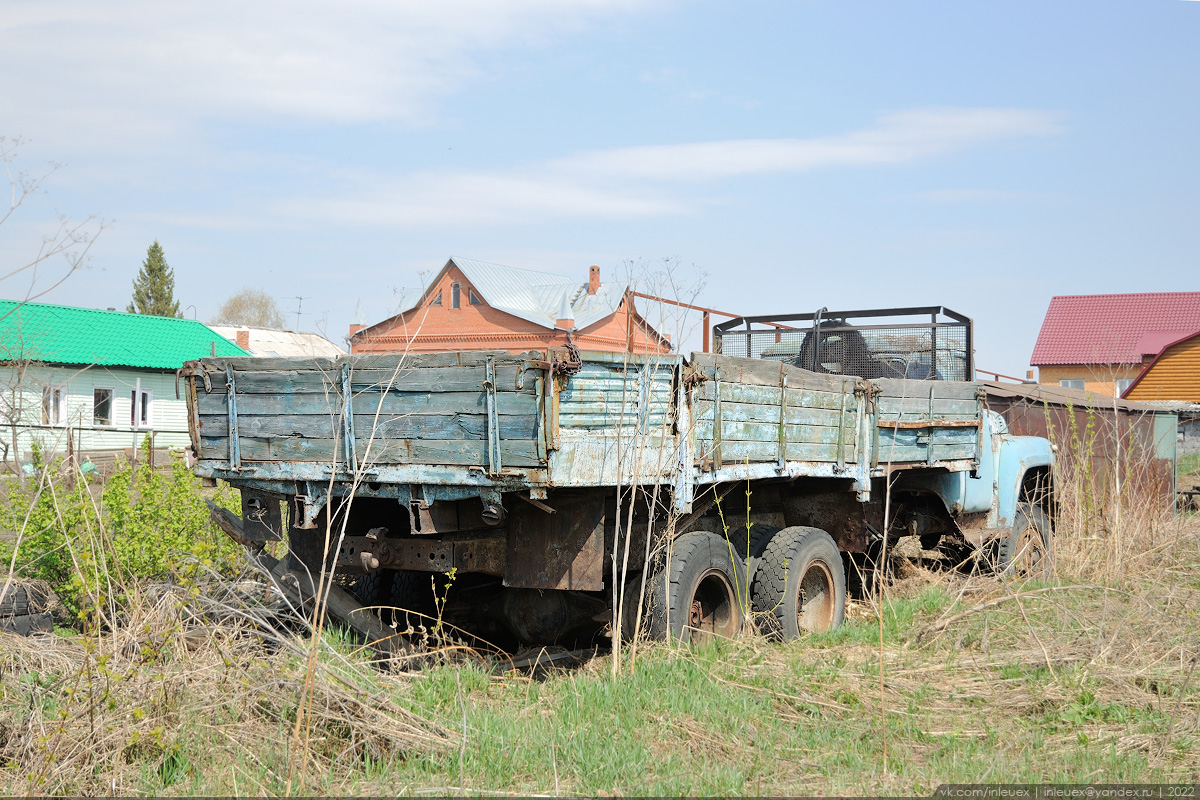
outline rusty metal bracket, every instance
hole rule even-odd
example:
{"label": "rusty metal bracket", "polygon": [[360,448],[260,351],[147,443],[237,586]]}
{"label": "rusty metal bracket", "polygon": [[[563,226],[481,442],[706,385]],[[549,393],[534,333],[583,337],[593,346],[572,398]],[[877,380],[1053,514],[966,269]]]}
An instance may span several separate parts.
{"label": "rusty metal bracket", "polygon": [[847,393],[843,391],[841,394],[841,407],[839,413],[837,435],[837,449],[836,468],[839,472],[845,469],[844,442],[844,433],[845,417],[847,401]]}
{"label": "rusty metal bracket", "polygon": [[781,473],[786,470],[786,451],[787,441],[785,424],[786,420],[786,393],[788,377],[781,363],[780,374],[779,413],[778,436],[778,469]]}
{"label": "rusty metal bracket", "polygon": [[292,526],[304,530],[310,530],[316,527],[315,519],[327,503],[327,497],[320,491],[320,485],[309,481],[303,481],[304,493],[295,495],[294,499],[296,506],[296,513],[295,517],[299,523]]}
{"label": "rusty metal bracket", "polygon": [[488,471],[489,477],[498,475],[502,467],[501,458],[500,433],[497,410],[496,393],[495,365],[493,356],[487,356],[486,363],[486,374],[484,385],[486,400],[487,426],[487,451]]}
{"label": "rusty metal bracket", "polygon": [[583,365],[581,354],[574,342],[571,333],[567,332],[566,346],[569,358],[565,362],[556,358],[552,358],[552,374],[559,375],[569,379],[569,377],[579,372]]}
{"label": "rusty metal bracket", "polygon": [[342,431],[345,442],[346,464],[351,473],[356,472],[358,468],[353,412],[350,369],[348,363],[342,363],[340,373],[340,382],[343,401],[342,408]]}
{"label": "rusty metal bracket", "polygon": [[719,370],[714,369],[714,409],[712,455],[712,470],[719,470],[722,465],[722,431],[723,423],[719,374]]}
{"label": "rusty metal bracket", "polygon": [[923,419],[906,421],[896,420],[878,420],[877,425],[882,428],[899,429],[916,429],[949,427],[974,428],[980,427],[981,423],[979,419],[965,420]]}
{"label": "rusty metal bracket", "polygon": [[235,382],[233,369],[230,365],[226,370],[227,410],[229,451],[230,469],[236,472],[241,470],[239,432],[237,412]]}
{"label": "rusty metal bracket", "polygon": [[710,379],[704,372],[702,368],[684,364],[682,371],[682,380],[685,387],[689,389],[702,383]]}
{"label": "rusty metal bracket", "polygon": [[549,514],[553,514],[557,513],[556,509],[541,501],[532,497],[520,493],[516,493],[516,496],[528,503]]}
{"label": "rusty metal bracket", "polygon": [[516,380],[516,389],[519,391],[524,389],[525,373],[530,370],[535,370],[544,371],[548,373],[553,370],[553,362],[546,360],[525,360],[521,365],[517,371]]}

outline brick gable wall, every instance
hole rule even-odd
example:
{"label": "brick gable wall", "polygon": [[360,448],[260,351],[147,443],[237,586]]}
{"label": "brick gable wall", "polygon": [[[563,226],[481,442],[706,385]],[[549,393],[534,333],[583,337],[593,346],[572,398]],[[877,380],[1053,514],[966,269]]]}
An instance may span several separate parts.
{"label": "brick gable wall", "polygon": [[[351,341],[351,353],[391,352],[440,352],[467,349],[494,349],[515,352],[566,345],[566,331],[550,329],[491,307],[476,289],[476,296],[483,302],[479,305],[470,305],[470,284],[458,268],[452,264],[426,295],[422,304],[385,322],[354,334]],[[613,314],[574,334],[573,338],[577,346],[585,350],[626,351],[631,337],[633,353],[667,352],[668,348],[636,317],[631,321],[626,300]],[[460,284],[460,308],[452,308],[452,285]],[[431,304],[440,291],[442,300],[441,306]]]}

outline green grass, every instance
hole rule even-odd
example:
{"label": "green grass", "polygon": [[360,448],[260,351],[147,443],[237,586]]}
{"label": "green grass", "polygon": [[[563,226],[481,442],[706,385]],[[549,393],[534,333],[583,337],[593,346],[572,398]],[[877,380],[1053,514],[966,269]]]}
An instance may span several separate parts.
{"label": "green grass", "polygon": [[1196,473],[1200,473],[1200,452],[1181,455],[1177,459],[1177,474],[1181,476]]}
{"label": "green grass", "polygon": [[[1172,577],[1200,574],[1200,553],[1194,533],[1158,572],[1121,576],[1114,587],[1056,588],[1052,584],[912,578],[892,587],[883,607],[883,646],[874,608],[857,604],[842,629],[780,644],[752,636],[697,649],[642,644],[622,674],[613,676],[608,656],[536,677],[479,662],[434,665],[416,673],[390,674],[372,667],[344,630],[330,627],[323,638],[313,709],[335,709],[335,719],[315,717],[304,744],[291,737],[304,690],[306,659],[295,651],[266,652],[241,639],[144,663],[112,657],[86,689],[98,693],[99,756],[84,769],[63,770],[44,791],[75,794],[115,785],[125,794],[278,794],[533,793],[656,795],[928,794],[943,782],[1195,782],[1200,776],[1200,672],[1188,672],[1200,638],[1200,596]],[[54,749],[57,714],[70,712],[84,737],[88,718],[64,688],[85,685],[48,652],[0,656],[0,730],[19,731],[32,713],[45,731],[31,760],[15,751],[16,736],[0,742],[0,780],[19,788]],[[414,747],[382,735],[373,708],[388,709],[388,720],[407,710],[446,733],[446,746]],[[933,624],[987,600],[1001,603],[957,619],[938,635],[919,637]]]}

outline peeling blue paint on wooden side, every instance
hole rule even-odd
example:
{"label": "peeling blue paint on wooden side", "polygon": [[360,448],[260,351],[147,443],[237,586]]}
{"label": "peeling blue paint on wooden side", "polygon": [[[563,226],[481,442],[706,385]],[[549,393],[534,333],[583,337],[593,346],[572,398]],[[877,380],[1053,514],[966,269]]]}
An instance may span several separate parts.
{"label": "peeling blue paint on wooden side", "polygon": [[[871,476],[894,464],[907,468],[934,464],[952,470],[970,470],[980,455],[979,431],[968,424],[983,412],[974,384],[863,380],[813,373],[779,363],[696,353],[689,364],[683,358],[586,353],[576,374],[550,377],[548,355],[467,352],[416,357],[351,356],[340,359],[217,359],[201,361],[191,377],[200,452],[199,474],[286,488],[289,481],[331,480],[347,487],[355,476],[367,477],[377,496],[400,497],[390,485],[437,487],[448,492],[510,491],[523,488],[659,483],[674,486],[675,503],[686,508],[696,485],[761,477],[837,477],[851,479],[861,499],[868,496]],[[204,370],[228,374],[207,391],[199,376]]]}

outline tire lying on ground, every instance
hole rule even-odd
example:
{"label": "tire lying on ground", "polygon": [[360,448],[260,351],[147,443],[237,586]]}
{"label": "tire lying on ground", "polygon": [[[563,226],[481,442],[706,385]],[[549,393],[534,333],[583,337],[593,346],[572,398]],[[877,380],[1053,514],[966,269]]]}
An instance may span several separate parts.
{"label": "tire lying on ground", "polygon": [[4,581],[0,579],[0,589],[4,594],[0,601],[0,631],[26,635],[41,632],[51,632],[53,628],[53,617],[49,610],[54,600],[53,594],[48,588],[36,583],[24,583],[10,582],[4,591]]}
{"label": "tire lying on ground", "polygon": [[660,640],[668,639],[686,643],[699,643],[714,637],[733,637],[741,630],[743,613],[741,607],[748,593],[743,584],[740,592],[736,587],[745,583],[746,566],[723,537],[707,531],[691,531],[680,536],[673,542],[669,557],[656,569],[649,585],[648,630],[651,637]]}
{"label": "tire lying on ground", "polygon": [[1041,507],[1028,503],[1020,503],[1017,507],[1012,528],[1008,536],[999,543],[998,570],[1007,575],[1023,577],[1049,578],[1053,570],[1053,544],[1051,522]]}
{"label": "tire lying on ground", "polygon": [[835,542],[826,531],[815,528],[797,526],[783,529],[772,536],[764,551],[755,578],[752,595],[754,609],[765,623],[768,634],[787,639],[796,638],[804,633],[826,631],[841,625],[844,620],[846,597],[846,579],[842,558]]}
{"label": "tire lying on ground", "polygon": [[0,617],[0,632],[11,633],[27,636],[36,633],[53,633],[53,616],[49,613],[43,612],[34,614],[14,617]]}

